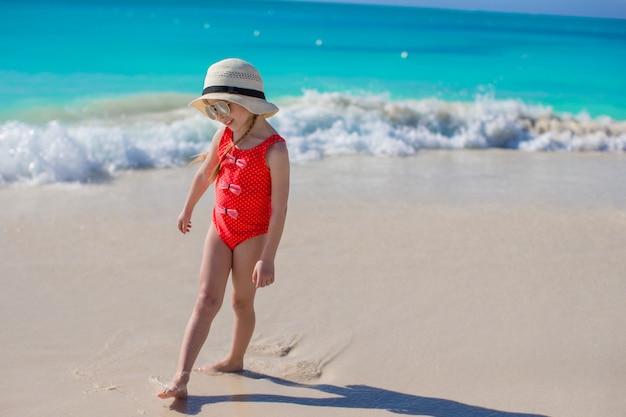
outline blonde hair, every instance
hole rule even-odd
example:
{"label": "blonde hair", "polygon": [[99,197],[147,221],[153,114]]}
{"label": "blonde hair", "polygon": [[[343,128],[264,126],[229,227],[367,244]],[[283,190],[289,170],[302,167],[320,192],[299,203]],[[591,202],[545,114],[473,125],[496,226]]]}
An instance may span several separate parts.
{"label": "blonde hair", "polygon": [[[252,121],[250,125],[244,134],[235,142],[233,141],[229,147],[224,154],[225,155],[227,154],[244,139],[246,138],[252,129],[256,122],[259,115],[253,114]],[[218,154],[218,161],[209,178],[209,183],[212,183],[217,178],[219,171],[221,167],[221,158]],[[194,155],[192,161],[190,161],[188,165],[191,165],[197,163],[202,162],[206,160],[210,152],[205,152],[197,155]]]}

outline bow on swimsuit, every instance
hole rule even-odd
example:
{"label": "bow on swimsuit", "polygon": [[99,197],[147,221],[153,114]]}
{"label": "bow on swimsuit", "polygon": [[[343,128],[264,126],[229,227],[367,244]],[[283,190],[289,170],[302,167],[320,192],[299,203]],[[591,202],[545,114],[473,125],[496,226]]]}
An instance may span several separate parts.
{"label": "bow on swimsuit", "polygon": [[221,159],[221,165],[215,184],[215,203],[213,211],[213,221],[219,237],[232,250],[239,244],[248,239],[267,233],[271,212],[271,182],[270,171],[266,164],[266,151],[273,144],[279,142],[285,142],[283,138],[276,134],[269,137],[260,144],[246,151],[235,147],[226,152],[232,146],[232,132],[227,126],[218,146],[218,153]]}

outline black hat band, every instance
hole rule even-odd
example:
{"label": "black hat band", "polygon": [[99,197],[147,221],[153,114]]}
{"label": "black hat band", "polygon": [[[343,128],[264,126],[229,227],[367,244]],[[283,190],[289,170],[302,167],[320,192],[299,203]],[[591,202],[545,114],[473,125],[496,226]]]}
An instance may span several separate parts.
{"label": "black hat band", "polygon": [[226,93],[242,95],[258,98],[265,100],[265,94],[261,91],[250,89],[228,86],[211,86],[204,88],[202,95],[213,93]]}

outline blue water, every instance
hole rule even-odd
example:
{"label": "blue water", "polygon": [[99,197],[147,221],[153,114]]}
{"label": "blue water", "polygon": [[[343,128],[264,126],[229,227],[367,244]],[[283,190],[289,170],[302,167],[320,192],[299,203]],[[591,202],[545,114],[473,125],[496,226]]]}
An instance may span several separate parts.
{"label": "blue water", "polygon": [[422,149],[488,148],[493,147],[527,150],[626,151],[626,20],[618,20],[436,10],[432,9],[271,1],[181,1],[109,0],[93,2],[65,1],[56,2],[0,1],[0,183],[29,182],[86,181],[124,169],[183,165],[189,156],[204,149],[216,125],[185,108],[187,102],[201,91],[206,66],[222,58],[236,56],[252,62],[264,76],[267,95],[283,109],[272,121],[289,141],[294,162],[344,154],[410,155]]}

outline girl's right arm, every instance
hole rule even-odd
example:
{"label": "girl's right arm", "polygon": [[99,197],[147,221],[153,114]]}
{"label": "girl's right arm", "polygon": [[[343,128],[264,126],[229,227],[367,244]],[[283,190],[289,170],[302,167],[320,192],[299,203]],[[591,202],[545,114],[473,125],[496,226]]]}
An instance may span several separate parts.
{"label": "girl's right arm", "polygon": [[207,156],[193,178],[191,186],[183,208],[178,219],[178,228],[184,235],[191,230],[191,217],[195,206],[205,192],[211,184],[210,176],[218,162],[217,148],[224,130],[222,127],[215,134],[212,140]]}

